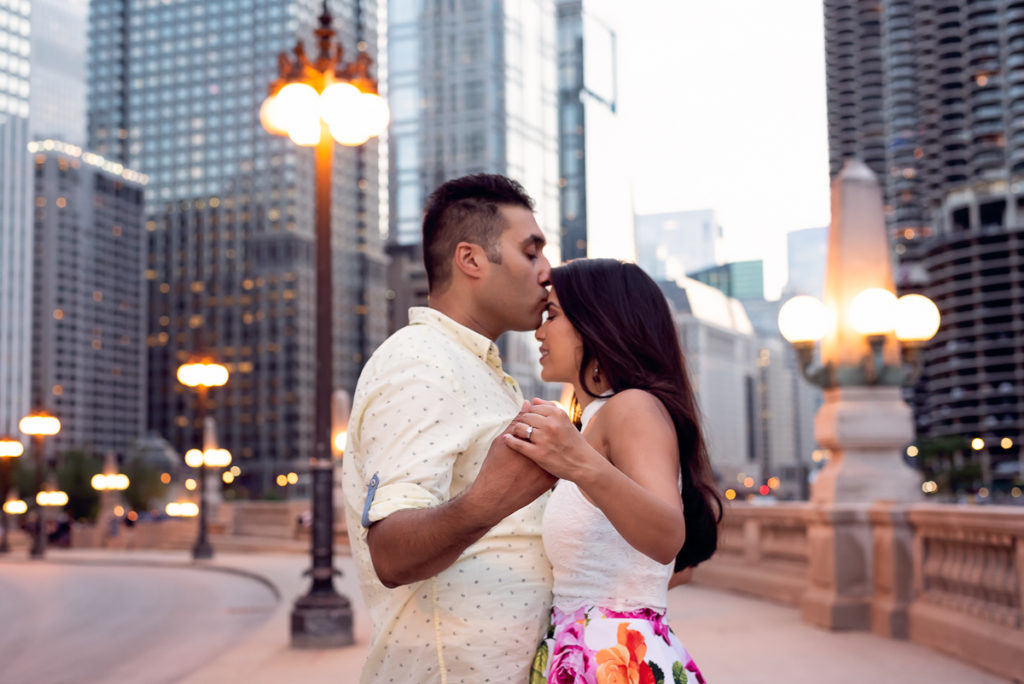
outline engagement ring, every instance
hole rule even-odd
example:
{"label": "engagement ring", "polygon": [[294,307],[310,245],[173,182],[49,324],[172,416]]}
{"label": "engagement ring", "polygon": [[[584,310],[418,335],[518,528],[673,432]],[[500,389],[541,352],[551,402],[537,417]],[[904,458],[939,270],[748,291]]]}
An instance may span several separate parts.
{"label": "engagement ring", "polygon": [[531,441],[532,435],[534,430],[534,426],[527,425],[526,428],[526,434],[525,438],[527,441]]}

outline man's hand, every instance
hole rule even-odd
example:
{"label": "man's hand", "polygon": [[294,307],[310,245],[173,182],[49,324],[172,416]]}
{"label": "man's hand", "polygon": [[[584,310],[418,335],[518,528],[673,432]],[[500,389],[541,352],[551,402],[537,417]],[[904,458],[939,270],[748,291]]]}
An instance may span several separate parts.
{"label": "man's hand", "polygon": [[[478,476],[472,485],[452,500],[433,508],[398,511],[369,527],[367,540],[374,569],[383,585],[391,588],[429,578],[452,565],[463,551],[504,518],[530,503],[553,486],[556,479],[531,461],[507,448],[500,434],[492,443]],[[516,423],[522,413],[510,425]],[[528,403],[523,410],[529,411]]]}
{"label": "man's hand", "polygon": [[558,479],[531,461],[508,447],[504,438],[530,409],[527,402],[522,411],[492,443],[475,481],[462,495],[463,503],[468,506],[470,513],[492,527],[509,515],[531,503],[553,486]]}

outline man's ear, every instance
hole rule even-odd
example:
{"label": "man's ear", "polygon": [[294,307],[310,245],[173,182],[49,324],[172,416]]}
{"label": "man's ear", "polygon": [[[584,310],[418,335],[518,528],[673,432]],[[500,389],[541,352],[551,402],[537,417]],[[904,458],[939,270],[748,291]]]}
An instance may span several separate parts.
{"label": "man's ear", "polygon": [[468,242],[459,242],[456,247],[453,258],[454,267],[460,271],[467,277],[474,280],[482,277],[487,261],[486,256],[482,248],[478,245]]}

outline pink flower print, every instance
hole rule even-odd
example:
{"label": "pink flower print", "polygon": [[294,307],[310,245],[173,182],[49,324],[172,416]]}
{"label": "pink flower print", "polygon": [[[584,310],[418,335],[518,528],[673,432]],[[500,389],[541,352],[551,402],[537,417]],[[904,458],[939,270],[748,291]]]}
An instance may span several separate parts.
{"label": "pink flower print", "polygon": [[582,684],[586,682],[586,673],[590,665],[590,652],[585,646],[582,620],[572,620],[563,628],[557,631],[553,653],[549,669],[548,681],[553,684]]}
{"label": "pink flower print", "polygon": [[686,663],[685,668],[686,670],[695,674],[696,679],[699,684],[706,684],[704,679],[700,671],[691,657],[691,659]]}

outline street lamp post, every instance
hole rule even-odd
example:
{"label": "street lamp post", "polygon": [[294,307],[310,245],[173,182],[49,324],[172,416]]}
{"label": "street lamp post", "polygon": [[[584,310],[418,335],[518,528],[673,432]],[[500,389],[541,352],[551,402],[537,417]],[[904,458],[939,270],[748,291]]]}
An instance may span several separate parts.
{"label": "street lamp post", "polygon": [[130,484],[128,476],[117,471],[116,455],[112,452],[107,452],[104,458],[103,472],[92,477],[90,483],[93,489],[100,493],[100,511],[99,515],[102,543],[105,544],[111,533],[105,516],[109,513],[113,513],[114,507],[111,497],[127,489]]}
{"label": "street lamp post", "polygon": [[[206,359],[187,363],[178,368],[177,377],[181,384],[198,389],[197,420],[204,432],[206,427],[206,401],[209,387],[224,386],[230,377],[226,367]],[[207,446],[204,438],[203,451],[194,449],[186,453],[186,464],[192,467],[198,467],[200,476],[199,487],[199,522],[197,539],[192,551],[193,558],[197,560],[213,558],[213,549],[208,539],[206,461],[203,456]],[[195,465],[189,464],[189,453],[198,452],[199,458]]]}
{"label": "street lamp post", "polygon": [[[815,435],[819,444],[830,451],[830,459],[813,484],[810,501],[825,504],[869,502],[879,500],[906,501],[921,497],[921,486],[916,474],[902,462],[903,447],[913,438],[913,422],[910,409],[901,397],[900,387],[914,383],[921,372],[921,348],[939,329],[939,313],[932,301],[920,295],[895,296],[880,188],[873,174],[861,161],[848,162],[832,184],[832,225],[830,229],[824,303],[804,295],[786,301],[779,313],[779,329],[795,348],[802,375],[810,382],[823,388],[825,402],[815,418]],[[821,363],[814,366],[815,347],[821,341]]]}
{"label": "street lamp post", "polygon": [[[829,237],[824,303],[804,295],[785,302],[779,313],[779,329],[795,348],[801,372],[808,381],[824,389],[825,402],[815,419],[815,435],[819,444],[830,451],[830,459],[813,484],[811,499],[816,504],[856,503],[880,500],[905,501],[921,497],[918,476],[903,464],[902,450],[913,437],[913,422],[910,409],[901,397],[900,387],[914,383],[921,371],[920,348],[938,331],[939,311],[928,298],[918,295],[895,296],[881,194],[875,175],[860,161],[850,161],[834,180],[832,190],[832,224]],[[814,365],[815,348],[821,342],[821,363]]]}
{"label": "street lamp post", "polygon": [[45,467],[43,449],[43,441],[46,436],[52,436],[58,434],[61,428],[60,420],[42,410],[38,410],[20,419],[19,426],[21,432],[32,437],[33,453],[35,464],[35,479],[36,497],[35,518],[33,534],[33,541],[30,552],[30,558],[43,558],[45,554],[45,533],[43,523],[43,506],[50,505],[49,493],[44,491],[44,473]]}
{"label": "street lamp post", "polygon": [[4,503],[4,509],[0,517],[2,521],[2,538],[0,538],[0,553],[8,553],[10,549],[9,544],[9,521],[6,503],[11,484],[10,479],[11,465],[13,460],[21,456],[24,450],[22,443],[10,436],[2,436],[0,440],[0,503]]}
{"label": "street lamp post", "polygon": [[185,453],[185,465],[199,470],[199,529],[196,543],[193,549],[193,559],[208,559],[213,557],[213,549],[208,539],[208,511],[209,505],[208,496],[207,469],[212,468],[220,468],[227,467],[231,462],[231,453],[225,449],[212,447],[201,450],[192,449]]}
{"label": "street lamp post", "polygon": [[362,48],[351,62],[342,61],[343,47],[336,41],[330,13],[325,0],[317,31],[318,55],[310,61],[300,40],[296,44],[293,58],[284,53],[279,56],[280,72],[260,110],[260,120],[269,134],[286,135],[299,146],[315,146],[316,266],[316,369],[314,451],[310,464],[313,482],[312,504],[311,585],[309,593],[296,601],[291,618],[292,646],[303,648],[341,647],[353,643],[351,604],[335,590],[333,560],[334,525],[331,399],[333,387],[332,334],[331,170],[335,141],[344,146],[358,146],[384,131],[389,121],[388,104],[377,94],[376,83],[368,74],[372,59]]}

